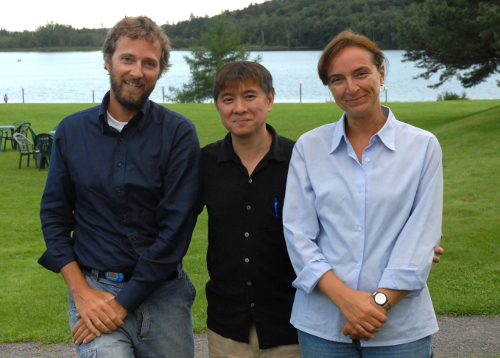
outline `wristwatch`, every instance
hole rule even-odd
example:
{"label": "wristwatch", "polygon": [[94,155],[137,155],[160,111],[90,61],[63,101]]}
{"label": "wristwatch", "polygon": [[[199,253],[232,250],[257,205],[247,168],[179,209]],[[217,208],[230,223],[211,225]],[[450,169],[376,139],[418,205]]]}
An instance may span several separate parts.
{"label": "wristwatch", "polygon": [[392,306],[388,300],[386,295],[384,293],[377,291],[374,294],[373,292],[373,297],[375,301],[376,304],[381,306],[384,307],[388,312],[392,307]]}

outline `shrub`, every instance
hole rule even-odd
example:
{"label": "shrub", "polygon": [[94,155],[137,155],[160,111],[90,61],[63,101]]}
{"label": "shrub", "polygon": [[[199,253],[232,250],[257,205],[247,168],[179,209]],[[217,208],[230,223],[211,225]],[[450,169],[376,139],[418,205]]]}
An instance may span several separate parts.
{"label": "shrub", "polygon": [[444,91],[444,92],[438,95],[437,97],[437,101],[450,100],[468,100],[470,99],[466,97],[466,93],[464,92],[463,91],[461,96],[453,92]]}

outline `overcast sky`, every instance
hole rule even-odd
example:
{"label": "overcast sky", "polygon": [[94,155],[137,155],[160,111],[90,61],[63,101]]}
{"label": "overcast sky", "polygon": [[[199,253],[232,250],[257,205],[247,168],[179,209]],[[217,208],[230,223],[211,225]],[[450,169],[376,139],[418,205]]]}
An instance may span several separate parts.
{"label": "overcast sky", "polygon": [[[98,28],[102,25],[107,28],[111,27],[125,15],[130,16],[145,15],[150,17],[160,25],[169,21],[170,23],[189,19],[191,12],[196,16],[211,16],[219,14],[223,11],[241,9],[250,6],[251,0],[134,0],[111,1],[107,0],[17,0],[5,0],[0,7],[0,27],[12,31],[34,30],[39,26],[51,21],[55,23],[71,25],[76,28]],[[261,3],[265,0],[254,0],[253,3]]]}

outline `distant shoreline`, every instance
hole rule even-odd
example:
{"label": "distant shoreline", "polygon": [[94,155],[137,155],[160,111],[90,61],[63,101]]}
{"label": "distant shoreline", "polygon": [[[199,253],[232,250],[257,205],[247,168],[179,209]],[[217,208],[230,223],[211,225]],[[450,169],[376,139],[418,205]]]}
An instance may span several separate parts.
{"label": "distant shoreline", "polygon": [[[37,47],[33,48],[0,48],[0,52],[85,52],[100,51],[102,47]],[[298,47],[290,48],[283,46],[249,46],[247,51],[259,51],[257,52],[266,51],[317,51],[322,49],[313,47]],[[190,48],[175,48],[171,51],[190,51]]]}

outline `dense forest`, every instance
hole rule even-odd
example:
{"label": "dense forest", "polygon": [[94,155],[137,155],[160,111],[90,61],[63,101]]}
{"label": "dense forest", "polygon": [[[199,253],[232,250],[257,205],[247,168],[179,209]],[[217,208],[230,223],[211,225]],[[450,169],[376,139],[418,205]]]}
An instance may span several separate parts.
{"label": "dense forest", "polygon": [[35,31],[11,32],[5,29],[0,29],[0,49],[6,49],[53,48],[64,48],[68,47],[73,48],[79,47],[83,48],[90,47],[102,47],[105,38],[108,30],[104,28],[96,29],[76,29],[69,25],[58,24],[52,22],[48,22],[44,25],[38,27]]}
{"label": "dense forest", "polygon": [[[408,1],[402,0],[270,0],[260,4],[253,4],[242,10],[238,10],[226,13],[229,22],[234,24],[238,30],[244,33],[243,41],[253,46],[262,47],[277,47],[293,49],[302,48],[322,48],[337,34],[347,28],[369,37],[383,49],[393,49],[399,47],[393,40],[393,36],[396,32],[395,24],[397,16],[404,16],[409,5]],[[174,48],[183,48],[200,45],[201,34],[205,33],[212,26],[220,15],[211,18],[191,16],[189,20],[176,23],[163,25],[164,30],[170,38]]]}
{"label": "dense forest", "polygon": [[[259,4],[252,4],[243,10],[226,11],[228,22],[234,24],[237,30],[243,33],[243,42],[259,48],[302,49],[318,49],[323,47],[338,33],[348,28],[369,37],[383,49],[398,49],[398,44],[392,39],[396,31],[395,24],[398,16],[407,16],[409,1],[403,0],[269,0]],[[11,32],[6,29],[0,29],[0,49],[56,48],[71,47],[101,47],[108,30],[104,28],[96,29],[76,29],[69,25],[48,22],[33,31]],[[170,38],[174,49],[187,48],[201,45],[201,35],[214,25],[220,15],[212,17],[196,17],[192,15],[189,20],[179,22],[175,24],[163,24],[163,28]]]}

